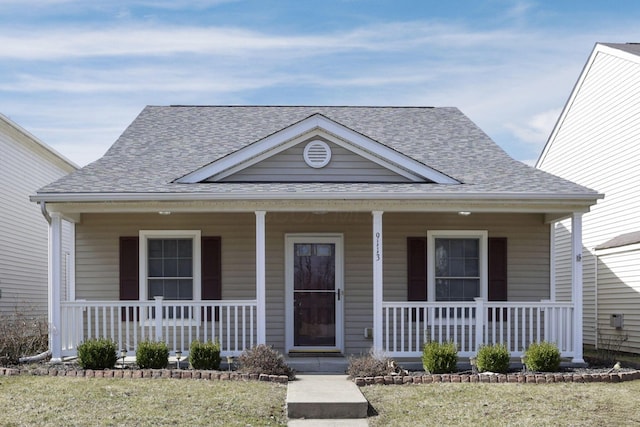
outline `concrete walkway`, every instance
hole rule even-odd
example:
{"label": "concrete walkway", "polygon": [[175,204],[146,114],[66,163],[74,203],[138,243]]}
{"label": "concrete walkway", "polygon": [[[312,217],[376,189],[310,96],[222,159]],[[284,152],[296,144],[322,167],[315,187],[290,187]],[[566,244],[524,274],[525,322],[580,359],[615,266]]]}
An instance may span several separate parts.
{"label": "concrete walkway", "polygon": [[286,404],[290,427],[337,426],[368,426],[367,419],[368,402],[355,384],[347,379],[346,375],[309,374],[297,375],[297,380],[289,382],[287,392]]}

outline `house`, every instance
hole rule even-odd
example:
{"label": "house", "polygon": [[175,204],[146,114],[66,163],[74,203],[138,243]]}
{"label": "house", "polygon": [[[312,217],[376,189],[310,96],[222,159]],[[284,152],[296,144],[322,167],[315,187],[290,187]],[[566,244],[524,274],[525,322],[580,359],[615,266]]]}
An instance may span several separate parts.
{"label": "house", "polygon": [[556,341],[565,357],[582,361],[582,290],[579,258],[576,262],[570,301],[557,301],[551,283],[550,229],[556,220],[572,217],[573,250],[581,249],[581,218],[600,196],[597,192],[513,160],[456,108],[268,106],[150,106],[145,108],[101,159],[41,189],[32,197],[51,217],[53,259],[60,257],[59,224],[64,220],[73,223],[75,231],[75,300],[62,298],[60,271],[51,278],[54,334],[52,345],[53,359],[76,355],[76,344],[90,337],[110,337],[131,355],[141,339],[166,340],[172,352],[186,350],[193,339],[221,341],[222,354],[235,355],[256,344],[266,343],[286,354],[362,354],[373,348],[396,358],[419,356],[426,340],[455,341],[462,357],[474,354],[482,343],[504,342],[516,357],[533,341]]}
{"label": "house", "polygon": [[[594,48],[558,120],[537,163],[538,168],[597,190],[607,195],[583,219],[584,338],[586,344],[614,350],[621,344],[620,350],[640,353],[640,204],[640,144],[640,44],[597,43]],[[569,289],[568,258],[565,250],[567,241],[566,223],[558,222],[554,231],[558,250],[555,262],[555,280],[557,289]],[[565,291],[565,300],[570,297]]]}
{"label": "house", "polygon": [[[29,196],[41,187],[77,169],[75,165],[5,116],[0,114],[0,205],[0,316],[12,316],[18,313],[31,317],[43,317],[47,315],[48,250],[48,227],[39,207],[29,201]],[[68,253],[69,244],[68,233],[65,232],[64,252],[63,257]],[[67,280],[63,270],[62,284]]]}

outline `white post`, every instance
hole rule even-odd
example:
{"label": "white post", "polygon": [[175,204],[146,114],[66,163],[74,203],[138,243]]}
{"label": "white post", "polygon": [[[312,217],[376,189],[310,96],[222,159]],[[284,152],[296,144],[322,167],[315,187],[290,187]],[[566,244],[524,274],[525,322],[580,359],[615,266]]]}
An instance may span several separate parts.
{"label": "white post", "polygon": [[[162,335],[163,313],[163,296],[155,296],[155,340],[159,342],[163,339]],[[176,314],[174,312],[174,317]]]}
{"label": "white post", "polygon": [[265,253],[266,249],[266,232],[265,221],[266,211],[255,211],[256,219],[256,296],[257,306],[256,311],[257,319],[257,344],[266,344],[266,339],[266,257]]}
{"label": "white post", "polygon": [[382,307],[383,299],[383,248],[382,219],[383,211],[372,211],[373,221],[373,347],[375,351],[383,351],[383,311]]}
{"label": "white post", "polygon": [[573,344],[574,356],[571,363],[584,363],[583,354],[583,283],[582,260],[582,213],[573,213],[571,222],[572,226],[572,230],[571,234],[572,238],[572,297],[574,308],[574,340]]}
{"label": "white post", "polygon": [[556,252],[556,228],[557,222],[552,222],[550,225],[550,251],[549,255],[550,267],[550,301],[555,302],[557,297],[556,292],[556,262],[555,258]]}
{"label": "white post", "polygon": [[473,299],[476,303],[476,310],[475,317],[476,321],[475,325],[476,329],[475,334],[475,347],[474,352],[477,352],[480,346],[484,344],[488,345],[493,343],[485,342],[485,321],[486,317],[485,314],[484,299],[480,297],[477,297]]}
{"label": "white post", "polygon": [[57,363],[62,361],[61,320],[61,297],[62,275],[62,220],[59,214],[52,212],[49,227],[49,247],[48,251],[49,255],[48,268],[48,312],[49,334],[49,345],[52,356],[51,361]]}

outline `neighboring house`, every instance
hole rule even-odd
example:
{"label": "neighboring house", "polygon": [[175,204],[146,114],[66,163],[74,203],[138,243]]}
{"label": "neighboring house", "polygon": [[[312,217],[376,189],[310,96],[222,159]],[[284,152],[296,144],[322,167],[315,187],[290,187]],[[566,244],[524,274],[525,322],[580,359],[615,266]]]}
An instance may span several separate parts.
{"label": "neighboring house", "polygon": [[[537,163],[538,168],[597,190],[606,195],[584,218],[584,269],[584,342],[601,347],[609,347],[626,339],[621,348],[626,351],[640,352],[640,59],[640,44],[620,44],[598,43],[594,48]],[[565,251],[558,250],[555,279],[557,289],[569,289],[567,272],[569,259]],[[556,238],[560,249],[567,242],[566,223],[557,223]]]}
{"label": "neighboring house", "polygon": [[[77,169],[75,165],[6,117],[0,114],[0,315],[7,316],[18,313],[31,317],[45,316],[47,312],[48,250],[48,225],[39,207],[29,201],[29,196],[41,187]],[[65,254],[70,246],[68,237],[65,242]]]}
{"label": "neighboring house", "polygon": [[457,109],[384,107],[153,106],[145,108],[100,160],[39,190],[31,199],[45,205],[52,218],[52,257],[59,257],[58,228],[62,218],[75,223],[75,301],[60,297],[61,277],[53,274],[53,359],[76,355],[76,344],[90,337],[109,337],[132,354],[141,339],[164,339],[173,351],[187,350],[192,339],[220,340],[223,354],[232,355],[263,342],[286,354],[362,354],[373,348],[394,357],[418,357],[426,340],[456,341],[461,356],[473,355],[482,343],[504,342],[516,357],[533,341],[547,340],[557,342],[564,356],[582,361],[581,274],[575,274],[571,301],[557,302],[550,286],[550,228],[555,220],[574,217],[574,249],[581,250],[580,219],[600,197],[596,192],[513,160]]}

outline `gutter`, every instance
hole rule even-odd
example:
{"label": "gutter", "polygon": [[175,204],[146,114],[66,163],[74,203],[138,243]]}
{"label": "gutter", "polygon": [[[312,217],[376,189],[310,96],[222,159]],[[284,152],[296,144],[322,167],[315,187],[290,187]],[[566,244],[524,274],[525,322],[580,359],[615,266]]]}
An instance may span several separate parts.
{"label": "gutter", "polygon": [[503,200],[552,201],[580,201],[589,202],[604,198],[603,194],[595,193],[587,195],[581,194],[551,194],[535,193],[529,194],[515,193],[462,193],[458,194],[444,193],[420,194],[387,192],[379,193],[345,192],[308,193],[303,191],[286,192],[218,193],[197,192],[177,193],[53,193],[31,196],[30,200],[34,202],[108,202],[121,201],[130,202],[153,201],[197,201],[232,200],[236,201],[247,200],[277,200],[281,199],[290,200],[448,200],[491,200],[498,201]]}

